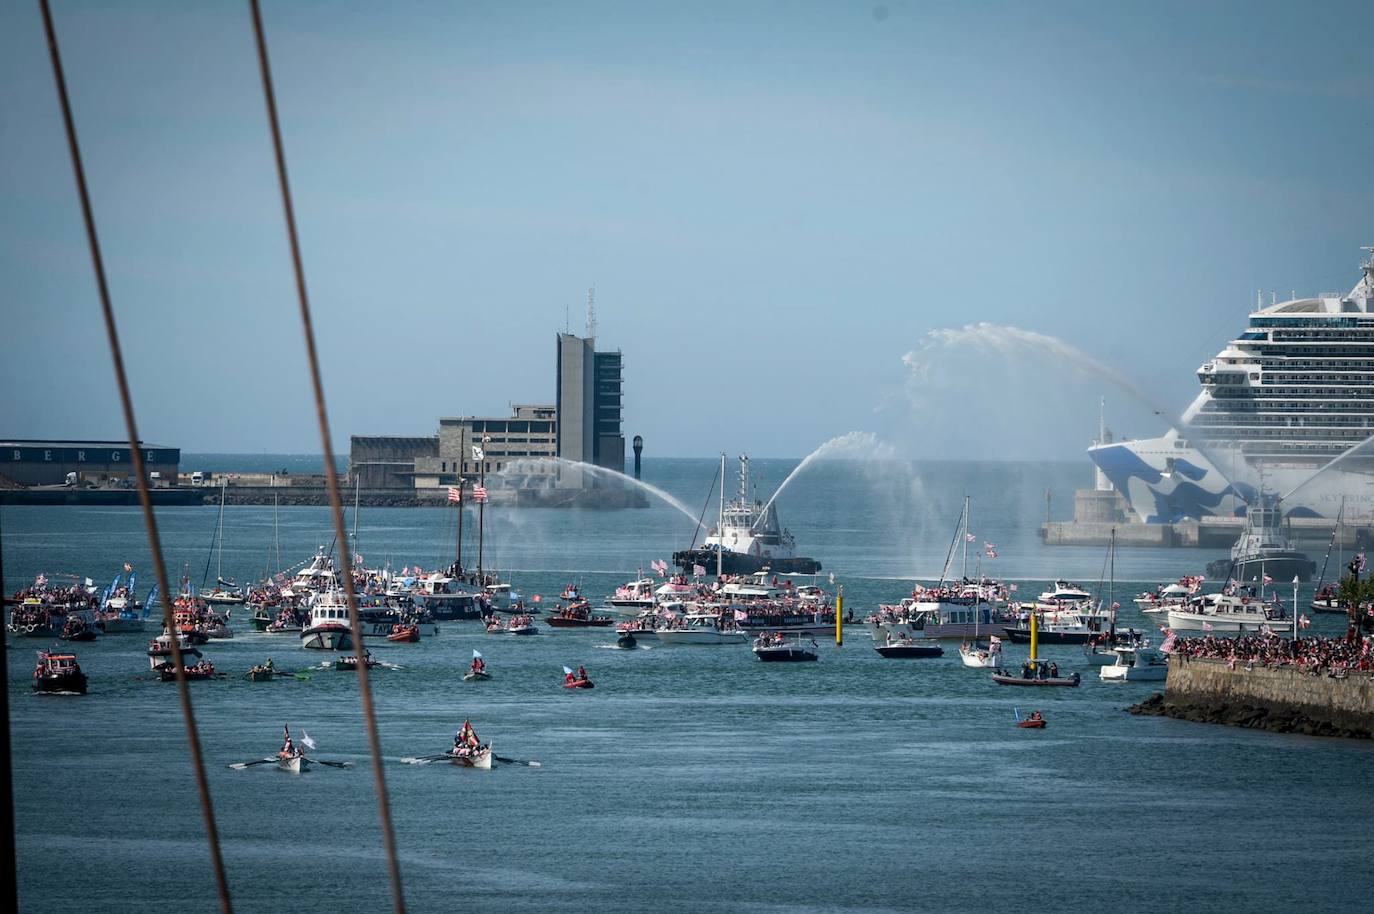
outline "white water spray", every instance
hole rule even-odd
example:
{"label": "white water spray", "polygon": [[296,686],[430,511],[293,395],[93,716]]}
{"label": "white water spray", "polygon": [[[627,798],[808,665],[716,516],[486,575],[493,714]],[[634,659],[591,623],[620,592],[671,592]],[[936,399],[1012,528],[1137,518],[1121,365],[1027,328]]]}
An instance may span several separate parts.
{"label": "white water spray", "polygon": [[802,460],[781,483],[768,500],[759,516],[760,520],[765,517],[775,501],[795,478],[814,462],[821,459],[884,460],[896,459],[894,449],[880,441],[872,432],[853,431],[827,441],[807,455]]}
{"label": "white water spray", "polygon": [[675,509],[695,525],[698,519],[683,503],[662,489],[613,470],[561,457],[534,457],[514,460],[492,477],[505,477],[532,476],[538,478],[547,476],[542,470],[551,462],[562,468],[584,472],[596,478],[633,486],[657,498]]}

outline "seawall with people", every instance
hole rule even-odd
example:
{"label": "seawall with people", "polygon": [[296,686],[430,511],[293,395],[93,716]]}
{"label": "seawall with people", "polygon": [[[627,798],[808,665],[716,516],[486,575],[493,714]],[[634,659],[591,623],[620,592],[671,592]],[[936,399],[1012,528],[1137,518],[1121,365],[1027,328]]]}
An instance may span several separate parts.
{"label": "seawall with people", "polygon": [[1291,665],[1277,666],[1262,663],[1172,655],[1164,691],[1131,708],[1131,713],[1168,716],[1188,720],[1302,734],[1370,739],[1374,737],[1374,678],[1365,670],[1309,671]]}

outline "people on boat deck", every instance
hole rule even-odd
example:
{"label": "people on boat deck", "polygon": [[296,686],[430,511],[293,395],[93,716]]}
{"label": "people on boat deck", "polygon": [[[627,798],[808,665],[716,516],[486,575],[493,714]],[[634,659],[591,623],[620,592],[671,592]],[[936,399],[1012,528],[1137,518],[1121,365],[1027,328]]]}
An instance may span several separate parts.
{"label": "people on boat deck", "polygon": [[1033,721],[1039,721],[1043,719],[1040,711],[1036,710],[1031,712],[1031,714],[1029,719]]}
{"label": "people on boat deck", "polygon": [[485,664],[481,657],[473,657],[471,664],[471,671],[475,673],[480,673],[485,671]]}
{"label": "people on boat deck", "polygon": [[1057,663],[1051,662],[1049,666],[1048,673],[1050,678],[1058,678],[1059,674]]}
{"label": "people on boat deck", "polygon": [[587,680],[587,674],[584,666],[579,665],[577,672],[577,679],[581,681]]}
{"label": "people on boat deck", "polygon": [[455,754],[465,755],[470,754],[479,749],[480,742],[469,720],[466,720],[455,736],[453,750]]}

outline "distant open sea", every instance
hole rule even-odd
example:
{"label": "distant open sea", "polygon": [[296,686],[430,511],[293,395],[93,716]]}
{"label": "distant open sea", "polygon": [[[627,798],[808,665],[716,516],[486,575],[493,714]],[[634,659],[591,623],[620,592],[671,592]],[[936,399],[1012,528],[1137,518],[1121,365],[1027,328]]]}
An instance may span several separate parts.
{"label": "distant open sea", "polygon": [[[821,638],[819,664],[759,664],[744,646],[616,649],[606,631],[544,631],[536,638],[489,637],[475,624],[454,623],[417,645],[370,645],[390,665],[373,676],[408,903],[412,911],[953,911],[1348,912],[1368,909],[1374,792],[1365,788],[1374,746],[1130,716],[1122,709],[1153,692],[1155,683],[1102,684],[1070,646],[1044,652],[1085,677],[1082,687],[1026,696],[961,665],[953,642],[942,659],[882,661],[861,627],[847,629],[843,648]],[[92,693],[83,699],[30,694],[34,639],[7,639],[21,906],[25,911],[212,911],[214,890],[174,686],[151,679],[142,636],[125,634],[77,647]],[[250,684],[242,673],[270,655],[281,669],[307,669],[325,660],[292,637],[250,633],[237,611],[234,638],[202,649],[229,678],[192,685],[236,910],[301,912],[378,911],[390,906],[354,676],[316,668],[306,679]],[[1074,489],[1092,484],[1084,464],[818,462],[796,478],[776,503],[801,552],[821,560],[858,616],[965,561],[950,539],[966,494],[972,506],[971,574],[989,542],[998,554],[980,570],[1017,582],[1024,597],[1061,575],[1098,589],[1105,549],[1044,546],[1039,523],[1071,516]],[[656,500],[646,510],[489,509],[484,559],[529,596],[576,582],[595,598],[700,536],[695,520]],[[139,568],[141,593],[152,583],[145,534],[136,508],[7,506],[0,510],[6,590],[45,572],[70,572],[107,582],[126,560]],[[228,507],[224,518],[223,576],[245,581],[277,569],[274,528],[284,566],[299,564],[334,537],[324,508]],[[448,563],[455,547],[452,510],[363,508],[356,547],[369,566]],[[1199,570],[1216,551],[1122,548],[1115,566],[1124,624],[1147,625],[1129,600],[1140,589]],[[198,583],[219,570],[210,548],[216,507],[159,509],[169,569]],[[399,758],[441,751],[467,717],[500,754],[544,763],[485,772],[401,764]],[[717,460],[646,458],[644,478],[711,520]],[[301,776],[226,767],[275,752],[283,723],[310,732],[321,758],[355,761],[353,770],[315,769]],[[182,455],[184,470],[319,472],[318,455]],[[753,478],[765,498],[798,461],[755,459]],[[562,666],[586,665],[598,688],[580,693],[560,688]],[[459,679],[475,649],[482,652],[495,679],[475,685]],[[1014,711],[1036,708],[1051,722],[1044,732],[1015,730]]]}

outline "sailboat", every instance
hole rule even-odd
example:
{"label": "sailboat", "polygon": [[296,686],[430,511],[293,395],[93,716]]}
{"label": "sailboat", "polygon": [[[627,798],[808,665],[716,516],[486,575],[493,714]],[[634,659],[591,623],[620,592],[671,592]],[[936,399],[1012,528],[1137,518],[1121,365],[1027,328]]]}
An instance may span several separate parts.
{"label": "sailboat", "polygon": [[[223,476],[221,483],[221,500],[214,546],[215,550],[217,578],[215,588],[200,594],[201,599],[207,604],[232,605],[242,604],[246,598],[244,591],[231,582],[225,581],[222,574],[223,527],[227,476]],[[208,576],[209,557],[205,574]]]}
{"label": "sailboat", "polygon": [[[992,634],[986,643],[979,642],[979,614],[975,613],[974,626],[972,641],[965,640],[961,645],[959,651],[964,667],[1000,669],[1002,656],[1001,647],[1001,639]],[[981,584],[981,557],[976,568],[975,575]]]}
{"label": "sailboat", "polygon": [[1323,562],[1313,599],[1310,604],[1310,610],[1317,613],[1346,614],[1347,611],[1339,599],[1339,580],[1326,581],[1326,576],[1333,546],[1337,549],[1337,579],[1343,560],[1343,551],[1337,545],[1342,523],[1344,507],[1344,499],[1342,499],[1331,538]]}
{"label": "sailboat", "polygon": [[[1118,604],[1114,598],[1115,527],[1110,534],[1107,558],[1109,569],[1105,613],[1108,619],[1108,631],[1089,638],[1083,645],[1085,659],[1090,665],[1104,666],[1117,662],[1116,647],[1144,647],[1145,643],[1140,632],[1133,629],[1118,633],[1116,626]],[[1098,611],[1099,616],[1104,613],[1104,602],[1099,596]]]}

